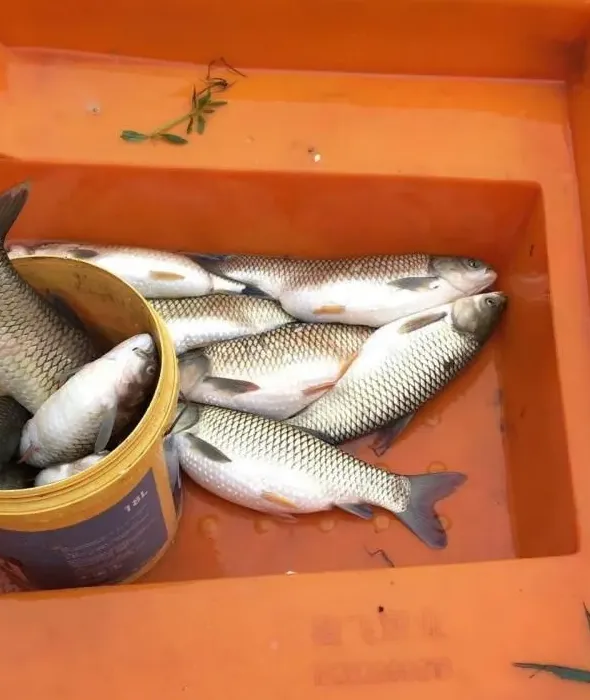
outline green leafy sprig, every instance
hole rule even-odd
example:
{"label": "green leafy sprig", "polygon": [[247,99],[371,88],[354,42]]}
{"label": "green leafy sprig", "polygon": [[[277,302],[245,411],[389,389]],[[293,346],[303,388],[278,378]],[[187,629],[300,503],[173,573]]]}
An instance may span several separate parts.
{"label": "green leafy sprig", "polygon": [[189,141],[184,137],[170,131],[187,121],[186,134],[196,133],[201,136],[205,131],[208,119],[219,108],[226,105],[228,101],[213,99],[215,93],[225,92],[234,84],[221,77],[212,77],[211,72],[213,67],[221,65],[236,74],[246,78],[245,75],[228,64],[222,57],[209,63],[204,88],[198,91],[194,84],[191,99],[191,109],[184,114],[160,126],[148,133],[144,133],[133,130],[123,130],[119,137],[127,142],[162,141],[175,145],[186,145]]}

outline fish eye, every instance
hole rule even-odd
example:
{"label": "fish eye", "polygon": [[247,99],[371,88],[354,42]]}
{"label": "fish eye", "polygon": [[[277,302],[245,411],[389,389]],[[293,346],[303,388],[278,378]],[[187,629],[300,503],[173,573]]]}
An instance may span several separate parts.
{"label": "fish eye", "polygon": [[148,375],[153,375],[156,373],[156,369],[155,365],[149,365],[146,367],[146,371]]}
{"label": "fish eye", "polygon": [[485,304],[490,307],[495,307],[497,304],[497,300],[493,297],[487,297],[485,300]]}
{"label": "fish eye", "polygon": [[478,269],[482,267],[483,267],[482,262],[476,259],[469,258],[467,261],[467,265],[472,269]]}

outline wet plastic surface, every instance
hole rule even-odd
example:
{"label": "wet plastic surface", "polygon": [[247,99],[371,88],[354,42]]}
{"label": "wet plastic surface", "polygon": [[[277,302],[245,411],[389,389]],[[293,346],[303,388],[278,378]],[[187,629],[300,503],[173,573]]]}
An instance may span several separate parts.
{"label": "wet plastic surface", "polygon": [[[183,697],[190,691],[220,697],[244,687],[271,697],[388,697],[401,690],[407,698],[553,698],[563,689],[557,680],[512,669],[513,660],[587,665],[587,628],[581,614],[587,576],[590,505],[588,421],[590,414],[590,330],[584,243],[577,190],[587,191],[587,91],[583,77],[582,4],[557,3],[496,12],[469,2],[448,13],[457,20],[456,50],[452,50],[453,22],[443,23],[440,42],[414,61],[415,71],[471,65],[474,74],[558,79],[550,82],[260,71],[247,69],[260,63],[243,49],[226,57],[249,73],[227,95],[230,103],[190,145],[126,144],[117,139],[120,129],[149,129],[183,112],[203,67],[26,50],[7,53],[0,134],[0,187],[29,176],[36,189],[11,238],[89,240],[205,250],[331,255],[414,250],[475,255],[489,260],[501,272],[498,286],[510,294],[510,307],[496,337],[465,373],[424,409],[382,462],[405,473],[444,468],[466,470],[468,485],[439,506],[449,528],[449,548],[430,552],[384,512],[371,524],[337,513],[305,517],[296,526],[281,524],[224,503],[187,485],[183,517],[175,545],[143,582],[165,584],[2,599],[3,620],[16,639],[4,658],[22,670],[0,681],[0,689],[15,693],[30,665],[26,650],[46,646],[51,627],[68,621],[69,636],[52,647],[51,664],[63,654],[77,670],[68,687],[95,699],[109,692],[101,678],[88,690],[89,657],[111,665],[126,652],[129,659],[114,681],[120,698],[140,689],[144,698]],[[48,659],[45,677],[30,681],[32,695],[50,684],[56,695],[64,688]],[[406,17],[387,15],[399,34],[420,26],[411,2]],[[476,20],[491,28],[479,47],[459,32]],[[382,69],[404,70],[398,49]],[[39,33],[54,40],[60,33],[50,21]],[[366,440],[350,447],[374,461]],[[397,568],[366,551],[385,550]],[[567,684],[568,697],[583,697],[577,684]],[[38,109],[44,109],[44,130],[38,129]],[[378,49],[364,64],[379,64]],[[26,43],[16,27],[12,43]],[[286,49],[282,67],[293,67]],[[569,76],[576,89],[557,81]]]}

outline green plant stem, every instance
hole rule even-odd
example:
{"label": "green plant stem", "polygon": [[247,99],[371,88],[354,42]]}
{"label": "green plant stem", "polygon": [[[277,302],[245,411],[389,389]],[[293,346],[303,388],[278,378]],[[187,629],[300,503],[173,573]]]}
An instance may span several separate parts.
{"label": "green plant stem", "polygon": [[181,124],[192,117],[197,116],[200,110],[196,109],[192,110],[181,117],[175,119],[170,121],[159,127],[147,135],[151,139],[156,137],[162,133],[167,132],[171,129]]}

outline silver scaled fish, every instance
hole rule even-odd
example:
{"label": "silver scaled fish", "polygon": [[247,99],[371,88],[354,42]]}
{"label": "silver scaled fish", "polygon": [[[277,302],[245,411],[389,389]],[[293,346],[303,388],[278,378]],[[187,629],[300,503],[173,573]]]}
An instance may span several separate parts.
{"label": "silver scaled fish", "polygon": [[309,322],[334,322],[378,327],[407,315],[456,300],[461,297],[483,291],[495,281],[497,274],[490,266],[474,258],[439,256],[415,253],[400,255],[380,255],[333,259],[307,259],[253,255],[191,255],[204,267],[213,273],[245,284],[249,289],[278,300],[289,314],[301,320]]}
{"label": "silver scaled fish", "polygon": [[216,407],[199,405],[197,421],[186,430],[168,435],[174,442],[181,468],[197,484],[220,497],[244,507],[290,519],[296,514],[324,511],[337,507],[366,519],[372,518],[372,506],[382,507],[394,514],[427,545],[433,548],[446,547],[446,534],[434,510],[434,504],[451,493],[467,479],[464,474],[449,472],[409,476],[402,476],[368,464],[305,432],[284,423],[253,414]]}
{"label": "silver scaled fish", "polygon": [[108,454],[108,450],[98,454],[92,454],[77,460],[73,462],[65,463],[46,468],[38,472],[35,478],[34,485],[37,487],[48,485],[62,481],[82,472],[94,466],[104,458]]}
{"label": "silver scaled fish", "polygon": [[70,378],[59,390],[48,399],[27,423],[23,432],[20,445],[21,461],[37,467],[45,467],[74,461],[94,453],[100,453],[106,449],[112,437],[116,438],[137,414],[155,386],[158,374],[157,350],[151,335],[144,333],[125,340],[101,357],[83,367]]}
{"label": "silver scaled fish", "polygon": [[[74,326],[57,309],[55,304],[51,303],[30,286],[15,270],[4,248],[5,238],[28,199],[29,187],[26,182],[0,194],[0,319],[0,384],[2,392],[11,396],[33,414],[59,387],[65,373],[92,360],[96,355],[88,335],[79,327]],[[61,301],[61,306],[65,312],[67,308]]]}
{"label": "silver scaled fish", "polygon": [[497,325],[507,303],[507,297],[501,292],[491,292],[465,298],[388,324],[375,331],[365,344],[347,372],[333,389],[288,421],[292,425],[307,430],[334,445],[380,430],[373,448],[377,455],[381,456],[422,405],[445,387],[478,353]]}
{"label": "silver scaled fish", "polygon": [[372,327],[335,324],[315,324],[293,323],[266,333],[221,342],[185,354],[179,357],[180,387],[183,398],[191,401],[242,410],[277,419],[284,419],[300,411],[333,387],[344,374],[365,342],[374,331]]}
{"label": "silver scaled fish", "polygon": [[206,271],[198,264],[183,254],[138,247],[99,245],[91,243],[69,243],[12,244],[8,249],[9,257],[46,256],[84,260],[110,272],[127,282],[146,298],[173,298],[204,295],[216,292],[239,293],[244,289],[244,285],[217,276]]}
{"label": "silver scaled fish", "polygon": [[178,354],[219,341],[265,332],[295,321],[275,300],[237,295],[213,294],[208,296],[178,299],[165,299],[151,300],[151,304],[165,322]]}

